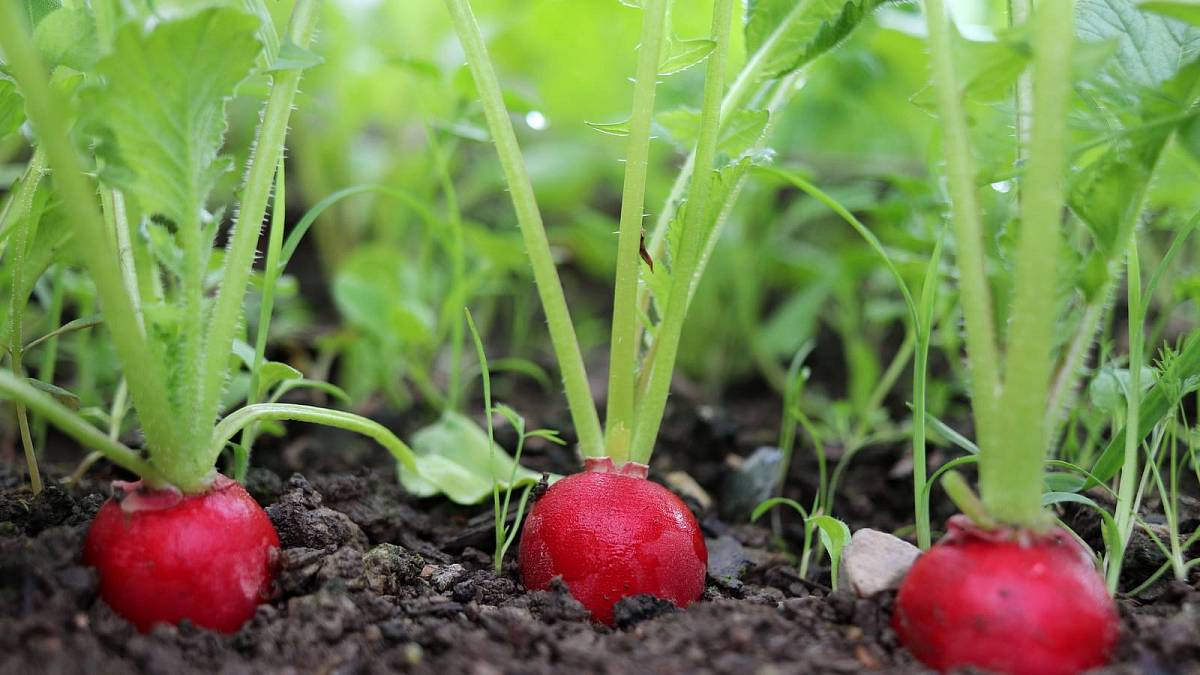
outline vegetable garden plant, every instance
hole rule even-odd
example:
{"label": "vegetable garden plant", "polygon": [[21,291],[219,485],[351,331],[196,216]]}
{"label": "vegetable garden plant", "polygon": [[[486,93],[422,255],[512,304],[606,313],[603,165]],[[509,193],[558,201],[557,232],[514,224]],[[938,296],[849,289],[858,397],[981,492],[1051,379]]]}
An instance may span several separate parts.
{"label": "vegetable garden plant", "polygon": [[[898,587],[890,623],[901,644],[928,668],[1071,674],[1109,663],[1120,635],[1117,601],[1167,578],[1192,579],[1200,530],[1188,532],[1192,473],[1198,476],[1193,400],[1200,383],[1200,331],[1174,307],[1197,302],[1191,263],[1199,160],[1200,16],[1187,1],[1011,0],[1004,9],[927,0],[915,5],[874,0],[620,0],[636,34],[629,115],[589,124],[600,148],[621,147],[619,167],[579,169],[606,207],[593,209],[542,185],[574,159],[548,163],[536,135],[548,122],[510,73],[513,46],[492,35],[488,2],[456,0],[395,11],[447,26],[442,56],[426,61],[401,49],[371,64],[335,20],[323,46],[317,23],[348,8],[318,3],[53,1],[0,3],[0,156],[22,158],[0,216],[0,341],[9,359],[0,379],[34,497],[46,487],[39,464],[51,427],[91,452],[69,481],[77,483],[100,457],[127,473],[91,521],[79,555],[99,574],[98,596],[140,631],[181,622],[233,634],[277,594],[282,541],[266,512],[244,487],[255,448],[296,421],[364,435],[390,452],[405,499],[472,505],[491,500],[492,574],[540,592],[565,587],[595,623],[621,627],[621,601],[646,594],[681,609],[736,586],[708,563],[714,539],[729,558],[728,528],[696,519],[708,487],[750,502],[719,517],[757,522],[770,512],[771,544],[807,594],[844,594],[852,523],[890,522],[854,473],[862,458],[891,449],[911,507],[900,519],[922,553]],[[782,405],[776,442],[709,472],[703,487],[649,476],[673,389],[703,399],[745,395]],[[536,351],[539,305],[571,422],[560,436],[495,400],[501,371],[547,385]],[[933,166],[846,161],[841,148],[892,144],[906,129],[928,142]],[[301,311],[297,343],[279,340],[316,276],[339,323],[323,335]],[[382,94],[356,110],[350,70],[385,82],[398,71],[419,84],[411,101]],[[531,471],[521,461],[573,439],[565,477]],[[822,138],[823,129],[855,129],[842,110],[898,126],[868,139]],[[1127,563],[1138,543],[1157,552],[1156,573],[1131,580]],[[287,270],[308,255],[321,263],[297,301]],[[335,399],[358,412],[292,402],[298,392]],[[298,185],[312,208],[289,218],[288,188]],[[936,533],[940,494],[960,510]],[[436,415],[403,443],[391,428]],[[511,425],[512,455],[498,444],[497,419]],[[1098,535],[1078,531],[1082,512],[1098,518]],[[469,416],[478,374],[483,421]],[[439,585],[433,564],[408,575]],[[371,156],[361,141],[398,144]],[[276,359],[300,352],[306,372]],[[374,168],[373,182],[358,182],[358,163]],[[664,160],[659,137],[678,152]]]}

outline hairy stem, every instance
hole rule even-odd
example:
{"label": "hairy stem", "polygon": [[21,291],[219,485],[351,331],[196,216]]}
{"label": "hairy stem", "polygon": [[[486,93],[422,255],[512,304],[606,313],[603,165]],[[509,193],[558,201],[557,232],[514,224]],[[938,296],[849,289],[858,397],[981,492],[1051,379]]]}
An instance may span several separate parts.
{"label": "hairy stem", "polygon": [[[277,167],[283,152],[290,115],[302,73],[298,68],[276,73],[258,131],[241,205],[225,260],[222,279],[213,309],[204,350],[202,374],[204,384],[198,414],[206,425],[216,419],[230,363],[231,350],[236,330],[241,322],[246,288]],[[313,38],[319,11],[319,0],[297,0],[288,26],[288,40],[298,47],[307,48]],[[211,465],[203,465],[199,456],[192,464],[192,470],[207,472]]]}
{"label": "hairy stem", "polygon": [[665,29],[667,0],[647,0],[643,5],[643,21],[626,158],[619,230],[610,351],[607,410],[605,420],[606,452],[618,465],[629,460],[630,442],[634,426],[638,323],[637,300],[646,183],[659,60]]}
{"label": "hairy stem", "polygon": [[708,58],[700,120],[700,130],[695,152],[695,162],[677,260],[673,261],[671,285],[662,323],[657,333],[655,358],[642,367],[652,369],[645,399],[639,403],[639,411],[634,431],[631,456],[634,461],[647,463],[652,452],[664,412],[694,278],[704,247],[704,225],[712,217],[709,195],[713,181],[713,172],[721,118],[721,105],[732,21],[732,0],[714,0],[712,34],[715,47]]}
{"label": "hairy stem", "polygon": [[1033,528],[1044,524],[1041,500],[1043,463],[1049,445],[1045,418],[1053,370],[1057,300],[1057,270],[1065,184],[1067,119],[1070,92],[1073,2],[1046,2],[1034,19],[1033,114],[1028,168],[1021,193],[1022,222],[1017,243],[1013,307],[1000,416],[1004,425],[1004,437],[992,439],[1003,454],[982,457],[980,472],[981,497],[995,519],[1011,524]]}
{"label": "hairy stem", "polygon": [[945,160],[960,279],[960,291],[966,328],[966,340],[969,357],[973,405],[981,454],[991,456],[999,435],[997,400],[999,392],[999,358],[983,245],[984,236],[976,192],[965,114],[962,105],[952,49],[951,29],[943,0],[927,0],[925,4],[929,36],[930,56],[943,135],[942,142]]}

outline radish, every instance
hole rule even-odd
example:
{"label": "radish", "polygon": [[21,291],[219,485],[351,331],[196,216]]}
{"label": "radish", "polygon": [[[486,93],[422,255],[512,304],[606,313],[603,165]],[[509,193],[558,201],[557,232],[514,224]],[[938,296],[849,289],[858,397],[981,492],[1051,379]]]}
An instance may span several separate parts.
{"label": "radish", "polygon": [[[947,536],[919,559],[901,585],[892,622],[901,640],[923,663],[942,671],[966,667],[1024,675],[1070,674],[1106,664],[1119,632],[1112,594],[1123,551],[1120,532],[1130,532],[1118,521],[1106,556],[1110,585],[1099,575],[1089,552],[1054,523],[1044,504],[1064,500],[1092,502],[1081,494],[1043,496],[1046,454],[1057,440],[1053,420],[1065,415],[1056,399],[1054,375],[1072,367],[1056,364],[1061,294],[1058,274],[1069,130],[1066,123],[1072,91],[1071,66],[1074,36],[1072,3],[1041,3],[1025,28],[1032,45],[1031,97],[1016,105],[1021,126],[1028,124],[1028,139],[1017,154],[1021,159],[1019,232],[1016,239],[1012,286],[1002,304],[1008,311],[998,332],[984,243],[988,237],[978,205],[970,139],[955,62],[954,31],[944,0],[925,0],[930,58],[943,132],[947,188],[950,198],[978,454],[955,462],[978,461],[979,496],[958,473],[948,472],[943,480],[947,493],[966,515],[951,518]],[[923,416],[914,420],[914,473],[918,542],[928,548],[929,536]],[[921,329],[927,352],[930,326],[927,311]],[[1126,478],[1136,476],[1136,460]]]}
{"label": "radish", "polygon": [[554,579],[560,576],[571,594],[601,623],[613,624],[613,606],[622,598],[647,593],[685,608],[700,597],[704,589],[708,551],[695,518],[679,498],[665,488],[646,479],[647,466],[631,462],[615,468],[610,458],[588,459],[586,471],[558,480],[533,506],[524,526],[519,552],[523,582],[528,589],[546,590]]}
{"label": "radish", "polygon": [[991,671],[1035,675],[1065,675],[1105,665],[1119,633],[1118,615],[1090,556],[1066,531],[1056,528],[1039,535],[1012,529],[983,530],[962,515],[951,518],[946,536],[918,560],[899,590],[892,622],[899,637],[921,661],[941,672],[971,666]]}
{"label": "radish", "polygon": [[280,541],[266,513],[238,483],[219,475],[207,492],[185,496],[175,490],[153,490],[136,483],[117,483],[127,494],[106,501],[90,527],[84,546],[84,562],[100,572],[100,595],[110,606],[144,633],[157,623],[174,624],[185,618],[200,626],[227,633],[234,632],[253,615],[258,604],[269,597]]}
{"label": "radish", "polygon": [[[139,629],[183,620],[224,632],[236,631],[269,594],[279,539],[266,515],[241,487],[214,471],[239,432],[243,442],[231,448],[235,475],[245,468],[257,424],[294,419],[358,432],[381,442],[408,470],[417,471],[414,453],[382,425],[348,412],[273,402],[294,386],[311,386],[294,367],[264,360],[275,285],[297,239],[284,246],[285,180],[281,163],[289,120],[303,68],[274,70],[229,237],[215,237],[220,221],[201,220],[209,208],[210,197],[225,162],[215,160],[225,145],[226,105],[241,82],[263,74],[261,65],[275,60],[265,53],[261,35],[276,33],[262,16],[229,6],[200,5],[165,17],[151,11],[131,14],[112,27],[111,43],[86,75],[88,102],[76,128],[57,78],[49,73],[16,5],[0,2],[0,46],[7,70],[20,84],[37,142],[36,158],[44,157],[54,176],[54,199],[61,201],[103,312],[103,321],[123,368],[121,373],[144,446],[136,450],[122,443],[121,415],[114,413],[107,431],[29,382],[17,369],[0,369],[0,395],[18,402],[86,447],[140,478],[138,483],[116,485],[129,493],[102,506],[87,536],[83,559],[99,571],[101,597]],[[245,301],[263,222],[272,194],[274,198],[257,326],[245,406],[226,411],[237,337],[243,333]],[[127,227],[124,200],[134,203],[140,219],[162,218],[174,225],[179,265],[162,265],[152,256],[134,261],[113,230]],[[296,0],[283,40],[302,50],[311,43],[319,13],[316,0]],[[144,308],[145,278],[172,289]],[[162,90],[154,106],[130,106],[144,94],[149,81]],[[220,284],[211,289],[209,259],[220,260]],[[228,240],[219,259],[209,249],[215,239]],[[102,157],[82,161],[77,152],[86,146]],[[177,160],[180,156],[207,158],[201,166]],[[96,167],[94,182],[84,168]]]}

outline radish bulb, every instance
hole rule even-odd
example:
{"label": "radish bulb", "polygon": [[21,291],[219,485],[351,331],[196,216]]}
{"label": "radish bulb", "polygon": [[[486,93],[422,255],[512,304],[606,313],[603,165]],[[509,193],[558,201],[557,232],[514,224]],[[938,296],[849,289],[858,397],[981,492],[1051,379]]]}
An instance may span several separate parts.
{"label": "radish bulb", "polygon": [[149,490],[138,483],[116,483],[127,495],[107,500],[93,520],[84,544],[84,562],[98,570],[100,582],[99,595],[119,614],[145,633],[156,623],[175,624],[186,618],[195,625],[227,633],[236,632],[254,613],[256,606],[270,596],[280,541],[267,514],[239,484],[219,474],[207,492],[187,496],[175,490]]}
{"label": "radish bulb", "polygon": [[1056,528],[1044,534],[1018,529],[983,530],[961,515],[949,519],[947,536],[919,558],[899,589],[892,623],[902,642],[925,664],[942,672],[967,667],[1018,675],[1069,675],[1106,664],[1119,632],[1118,613],[1090,556],[1064,529]]}
{"label": "radish bulb", "polygon": [[587,459],[587,470],[558,481],[535,503],[525,523],[518,555],[525,587],[536,590],[548,589],[553,579],[560,576],[570,592],[599,622],[612,625],[614,605],[622,598],[647,593],[684,608],[702,596],[706,578],[707,549],[695,517],[677,496],[663,487],[646,479],[647,466],[631,462],[615,468],[610,458]]}

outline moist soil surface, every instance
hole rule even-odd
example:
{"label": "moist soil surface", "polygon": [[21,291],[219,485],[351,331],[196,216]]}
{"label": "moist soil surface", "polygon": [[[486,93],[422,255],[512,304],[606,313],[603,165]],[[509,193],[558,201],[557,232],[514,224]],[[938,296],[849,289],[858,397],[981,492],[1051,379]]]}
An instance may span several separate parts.
{"label": "moist soil surface", "polygon": [[[382,452],[343,435],[313,431],[259,451],[246,486],[272,517],[282,543],[276,593],[238,633],[224,636],[183,623],[139,634],[97,597],[96,573],[79,561],[88,523],[110,492],[105,468],[69,489],[52,480],[68,474],[68,467],[50,468],[51,484],[33,498],[16,466],[0,466],[0,673],[474,673],[926,673],[899,644],[888,624],[894,593],[863,600],[844,590],[830,592],[828,569],[814,564],[806,580],[797,572],[798,520],[784,515],[782,539],[773,538],[767,517],[757,526],[722,505],[746,497],[730,487],[731,465],[759,445],[766,422],[753,416],[697,409],[672,413],[651,476],[678,490],[697,514],[710,549],[710,573],[704,598],[683,610],[642,595],[619,603],[614,627],[596,626],[563,588],[532,592],[522,588],[513,550],[500,575],[492,571],[492,512],[406,495]],[[1200,582],[1159,581],[1134,598],[1121,598],[1122,635],[1114,664],[1098,673],[1200,673]],[[911,484],[903,469],[901,448],[862,452],[849,467],[837,511],[853,528],[899,529],[911,511]],[[553,446],[531,445],[526,461],[538,470],[570,471],[573,459]],[[811,500],[815,463],[797,457],[788,494]],[[1135,583],[1159,566],[1151,546],[1132,556],[1126,580]],[[1086,540],[1100,535],[1083,513],[1064,514]],[[686,484],[675,471],[685,471],[701,489]],[[949,514],[946,504],[934,505],[939,518]]]}

